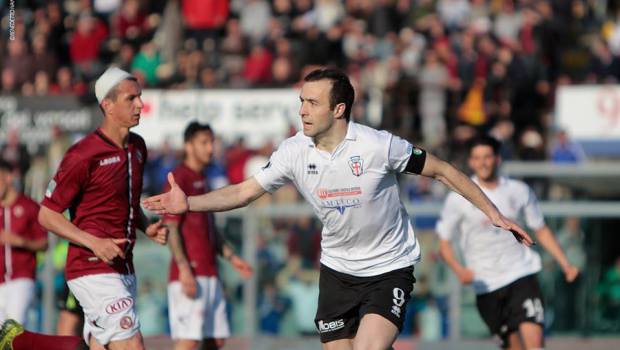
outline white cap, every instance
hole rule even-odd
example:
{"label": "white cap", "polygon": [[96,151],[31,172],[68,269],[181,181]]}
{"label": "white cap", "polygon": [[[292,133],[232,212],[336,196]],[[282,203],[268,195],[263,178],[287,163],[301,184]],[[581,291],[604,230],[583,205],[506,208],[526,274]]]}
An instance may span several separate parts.
{"label": "white cap", "polygon": [[134,77],[129,73],[116,67],[110,67],[98,78],[95,84],[95,94],[97,99],[100,104],[110,91],[119,83],[123,80]]}

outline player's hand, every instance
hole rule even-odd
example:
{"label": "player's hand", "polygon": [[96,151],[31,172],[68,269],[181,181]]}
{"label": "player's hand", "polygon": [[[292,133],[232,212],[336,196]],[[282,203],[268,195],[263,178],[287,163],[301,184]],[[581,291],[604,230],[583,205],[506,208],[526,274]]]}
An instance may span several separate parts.
{"label": "player's hand", "polygon": [[173,174],[169,172],[168,175],[168,179],[171,189],[165,193],[144,199],[142,203],[145,208],[160,215],[165,214],[181,214],[187,212],[189,208],[186,194],[181,189],[175,181]]}
{"label": "player's hand", "polygon": [[183,293],[190,298],[195,298],[197,294],[197,282],[193,274],[189,268],[179,268],[179,281],[180,281]]}
{"label": "player's hand", "polygon": [[533,240],[526,231],[517,224],[500,214],[499,216],[493,219],[492,218],[493,225],[501,228],[511,232],[515,238],[518,242],[524,244],[529,247],[535,244]]}
{"label": "player's hand", "polygon": [[233,254],[230,258],[230,262],[231,264],[244,279],[249,279],[253,274],[253,268],[244,260],[235,254]]}
{"label": "player's hand", "polygon": [[121,245],[130,243],[129,239],[123,238],[112,239],[108,238],[95,238],[95,239],[89,248],[92,250],[96,257],[107,264],[112,265],[114,259],[119,258],[124,259],[125,255],[124,251],[121,247]]}
{"label": "player's hand", "polygon": [[164,246],[167,242],[169,231],[168,227],[163,224],[162,220],[158,220],[158,221],[150,225],[146,228],[145,233],[150,239],[157,243]]}
{"label": "player's hand", "polygon": [[1,230],[0,231],[0,244],[3,244],[19,248],[19,247],[23,247],[25,244],[25,239],[22,237],[9,231]]}
{"label": "player's hand", "polygon": [[565,267],[564,266],[563,271],[565,276],[565,280],[569,283],[573,282],[578,276],[579,274],[579,269],[573,265],[569,265]]}
{"label": "player's hand", "polygon": [[456,274],[459,279],[459,281],[463,284],[467,285],[472,283],[474,279],[474,273],[473,271],[466,268],[462,268],[464,269],[459,270]]}

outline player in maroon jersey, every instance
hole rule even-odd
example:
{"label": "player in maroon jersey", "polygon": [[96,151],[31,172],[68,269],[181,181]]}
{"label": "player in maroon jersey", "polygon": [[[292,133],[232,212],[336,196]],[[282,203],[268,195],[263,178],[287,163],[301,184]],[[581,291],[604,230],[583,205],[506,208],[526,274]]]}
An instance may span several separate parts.
{"label": "player in maroon jersey", "polygon": [[38,223],[36,219],[39,211],[39,205],[34,201],[20,192],[12,185],[14,174],[12,165],[0,158],[0,321],[11,318],[23,323],[26,319],[27,311],[34,297],[34,283],[36,267],[36,252],[47,249],[47,233]]}
{"label": "player in maroon jersey", "polygon": [[[132,259],[132,249],[136,239],[135,229],[140,229],[150,238],[160,244],[165,244],[167,240],[167,229],[161,221],[147,226],[147,221],[140,207],[139,198],[142,188],[143,169],[148,156],[143,138],[128,130],[138,124],[142,107],[141,88],[133,76],[117,68],[110,68],[96,81],[95,92],[104,115],[102,125],[68,150],[47,190],[39,215],[39,221],[45,227],[70,241],[66,267],[66,276],[70,289],[83,307],[85,318],[84,334],[92,349],[105,347],[109,349],[144,349],[135,308],[136,284]],[[61,214],[69,208],[71,221]]]}
{"label": "player in maroon jersey", "polygon": [[[169,318],[172,336],[175,342],[175,350],[184,350],[197,349],[202,340],[204,349],[216,349],[223,346],[224,341],[230,334],[223,291],[218,276],[216,255],[222,255],[245,278],[249,278],[254,273],[249,264],[235,254],[232,248],[224,241],[215,228],[212,214],[204,212],[188,212],[182,215],[166,215],[163,220],[170,229],[170,246],[173,257],[171,263],[168,290]],[[208,192],[207,180],[203,173],[212,156],[213,148],[213,132],[208,125],[192,122],[184,131],[184,145],[185,157],[183,163],[172,171],[178,184],[187,194],[198,195]],[[170,190],[168,186],[164,191]]]}

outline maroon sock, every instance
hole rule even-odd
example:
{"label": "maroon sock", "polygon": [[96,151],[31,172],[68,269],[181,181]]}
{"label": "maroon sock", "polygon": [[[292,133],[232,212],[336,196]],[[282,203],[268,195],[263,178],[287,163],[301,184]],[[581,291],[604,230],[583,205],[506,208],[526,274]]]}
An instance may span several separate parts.
{"label": "maroon sock", "polygon": [[79,337],[75,336],[63,336],[47,335],[25,331],[14,339],[12,344],[14,350],[30,350],[35,349],[58,350],[75,350],[80,349],[83,344],[83,340]]}

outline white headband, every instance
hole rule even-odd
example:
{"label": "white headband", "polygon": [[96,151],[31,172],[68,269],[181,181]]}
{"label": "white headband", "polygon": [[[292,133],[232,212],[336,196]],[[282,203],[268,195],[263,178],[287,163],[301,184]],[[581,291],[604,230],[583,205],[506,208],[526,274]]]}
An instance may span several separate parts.
{"label": "white headband", "polygon": [[123,80],[130,78],[134,78],[131,74],[127,72],[116,67],[110,67],[98,78],[95,84],[95,95],[100,105],[103,100],[112,89],[119,83]]}

